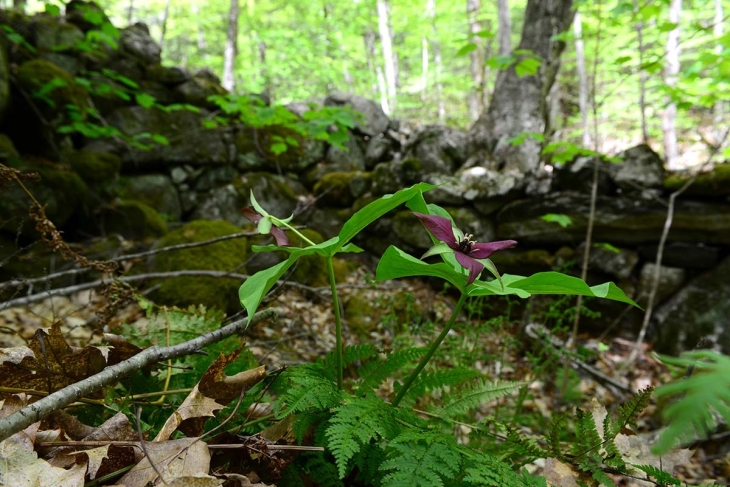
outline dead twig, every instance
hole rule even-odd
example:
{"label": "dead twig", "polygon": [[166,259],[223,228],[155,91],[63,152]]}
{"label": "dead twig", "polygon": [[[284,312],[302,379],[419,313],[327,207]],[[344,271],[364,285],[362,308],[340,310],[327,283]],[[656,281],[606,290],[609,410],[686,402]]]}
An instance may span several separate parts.
{"label": "dead twig", "polygon": [[114,383],[138,370],[151,364],[182,356],[188,355],[211,344],[215,343],[244,330],[249,326],[260,321],[278,316],[278,312],[274,307],[259,312],[249,318],[242,319],[224,327],[178,345],[163,348],[157,347],[148,348],[127,360],[106,368],[101,372],[53,393],[39,400],[0,420],[0,442],[34,423],[43,419],[53,412],[62,408],[109,385]]}

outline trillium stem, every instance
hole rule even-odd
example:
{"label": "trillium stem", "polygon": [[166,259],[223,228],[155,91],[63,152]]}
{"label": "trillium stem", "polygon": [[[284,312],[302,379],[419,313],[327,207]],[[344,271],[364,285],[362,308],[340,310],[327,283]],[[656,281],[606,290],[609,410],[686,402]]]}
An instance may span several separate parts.
{"label": "trillium stem", "polygon": [[392,403],[393,407],[397,407],[417,378],[420,373],[428,363],[453,326],[468,296],[463,292],[454,309],[448,322],[438,336],[430,346],[427,352],[412,373],[406,380],[400,391]]}
{"label": "trillium stem", "polygon": [[342,325],[339,300],[337,292],[332,256],[328,256],[326,259],[329,278],[331,288],[335,320],[336,346],[335,355],[337,375],[337,385],[339,390],[342,390],[343,386],[343,360],[342,337]]}
{"label": "trillium stem", "polygon": [[292,226],[288,223],[270,215],[269,217],[276,226],[280,228],[283,226],[297,235],[305,242],[311,246],[315,246],[316,244],[297,230]]}

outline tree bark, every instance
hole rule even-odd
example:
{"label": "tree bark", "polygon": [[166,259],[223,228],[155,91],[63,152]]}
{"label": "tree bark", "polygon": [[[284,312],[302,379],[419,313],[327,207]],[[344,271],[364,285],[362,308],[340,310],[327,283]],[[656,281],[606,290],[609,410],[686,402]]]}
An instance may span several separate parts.
{"label": "tree bark", "polygon": [[435,20],[436,6],[435,0],[427,0],[426,11],[426,16],[430,21],[433,39],[432,43],[434,54],[434,59],[436,83],[436,90],[438,117],[439,121],[443,121],[445,117],[445,108],[443,98],[442,69],[442,60],[440,46],[438,39],[438,32]]}
{"label": "tree bark", "polygon": [[380,39],[383,52],[383,60],[389,110],[386,114],[390,115],[395,111],[396,103],[396,95],[397,91],[396,86],[396,72],[395,59],[392,46],[392,39],[391,30],[389,24],[389,3],[385,0],[377,0],[377,9]]}
{"label": "tree bark", "polygon": [[[720,55],[724,48],[720,40],[724,33],[723,24],[723,9],[722,0],[715,0],[715,11],[713,31],[715,39],[718,44],[715,49],[716,53]],[[714,143],[716,144],[721,143],[723,131],[724,100],[717,100],[713,107],[714,137]]]}
{"label": "tree bark", "polygon": [[[669,32],[667,39],[665,55],[665,73],[664,71],[665,82],[670,88],[676,86],[680,67],[679,60],[680,49],[679,40],[680,30],[679,25],[682,7],[682,0],[671,0],[669,11],[669,21],[678,26]],[[676,168],[678,156],[677,141],[675,122],[677,109],[676,104],[670,102],[663,114],[662,119],[662,128],[663,126],[665,160],[668,168],[672,169]]]}
{"label": "tree bark", "polygon": [[[646,48],[644,43],[643,30],[644,25],[642,21],[638,21],[636,25],[637,39],[639,51],[639,71],[640,85],[639,102],[641,117],[642,143],[648,144],[649,137],[646,113],[647,109],[646,104],[646,92],[647,74],[643,67],[644,65],[644,57]],[[637,14],[639,10],[638,0],[634,0],[634,13]]]}
{"label": "tree bark", "polygon": [[161,22],[161,30],[159,43],[161,50],[164,48],[164,43],[167,27],[167,23],[168,19],[171,0],[166,0],[165,6],[163,12],[163,16]]}
{"label": "tree bark", "polygon": [[576,11],[573,24],[574,29],[576,58],[576,63],[579,81],[579,107],[581,116],[582,138],[582,143],[585,148],[589,148],[591,144],[591,139],[589,131],[588,118],[588,88],[585,63],[584,44],[582,37],[582,24],[580,12]]}
{"label": "tree bark", "polygon": [[508,0],[497,0],[498,14],[498,33],[499,49],[498,54],[501,56],[507,56],[511,54],[511,18],[509,9]]}
{"label": "tree bark", "polygon": [[574,13],[572,0],[528,0],[525,13],[525,20],[519,49],[530,51],[541,60],[541,64],[536,74],[519,77],[513,66],[500,72],[497,78],[489,109],[483,113],[470,130],[470,151],[480,164],[486,164],[485,159],[490,158],[492,165],[526,172],[536,169],[540,161],[542,143],[529,137],[516,147],[510,142],[513,138],[523,133],[545,134],[549,129],[547,118],[546,97],[554,83],[559,67],[561,54],[565,46],[565,41],[555,39],[556,35],[570,28]]}
{"label": "tree bark", "polygon": [[476,48],[470,52],[470,68],[472,80],[472,89],[469,94],[469,114],[472,121],[477,120],[483,109],[481,105],[484,79],[482,39],[476,34],[482,30],[481,25],[478,19],[480,11],[480,0],[467,0],[467,15],[469,35],[470,42],[476,43]]}
{"label": "tree bark", "polygon": [[204,56],[204,59],[207,58],[207,54],[203,54],[203,51],[207,48],[207,43],[205,39],[202,23],[200,20],[200,8],[198,5],[197,0],[192,1],[192,10],[193,14],[196,19],[196,35],[197,33],[196,43],[198,54]]}
{"label": "tree bark", "polygon": [[238,35],[239,9],[239,4],[238,0],[231,0],[228,21],[227,37],[224,52],[224,64],[222,80],[222,86],[231,93],[235,88],[235,62],[238,49],[238,45],[237,41]]}
{"label": "tree bark", "polygon": [[425,103],[427,99],[428,87],[428,81],[429,59],[428,40],[425,36],[421,38],[422,48],[422,60],[421,89],[421,101]]}
{"label": "tree bark", "polygon": [[134,4],[134,0],[129,0],[129,2],[127,10],[127,24],[132,26],[133,22]]}
{"label": "tree bark", "polygon": [[378,96],[379,92],[379,76],[376,70],[374,62],[376,58],[375,53],[375,34],[371,29],[363,35],[363,40],[365,45],[367,62],[372,81],[371,85],[373,94]]}

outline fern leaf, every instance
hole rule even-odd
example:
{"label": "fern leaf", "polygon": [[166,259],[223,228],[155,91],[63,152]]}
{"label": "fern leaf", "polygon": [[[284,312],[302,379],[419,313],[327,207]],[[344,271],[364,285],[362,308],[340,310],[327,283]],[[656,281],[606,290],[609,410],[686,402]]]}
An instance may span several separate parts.
{"label": "fern leaf", "polygon": [[281,418],[292,413],[314,410],[324,410],[336,406],[340,401],[340,394],[335,383],[331,380],[322,375],[322,367],[317,364],[308,364],[287,369],[279,379],[277,389],[281,393],[277,405],[276,417]]}
{"label": "fern leaf", "polygon": [[626,465],[620,452],[615,442],[615,438],[620,430],[614,423],[607,414],[603,422],[603,449],[604,455],[603,460],[606,465],[620,471],[625,471]]}
{"label": "fern leaf", "polygon": [[305,438],[312,434],[316,427],[327,420],[332,415],[327,411],[316,411],[313,413],[305,413],[297,414],[292,425],[292,431],[300,445],[303,443]]}
{"label": "fern leaf", "polygon": [[341,407],[337,407],[326,431],[327,445],[335,458],[340,477],[345,478],[349,461],[360,451],[362,447],[373,439],[389,439],[396,435],[397,427],[393,414],[394,409],[375,396],[368,395],[349,399]]}
{"label": "fern leaf", "polygon": [[360,376],[362,380],[358,390],[368,392],[376,388],[387,379],[393,376],[395,372],[401,369],[407,364],[419,358],[425,353],[427,349],[422,347],[414,347],[396,351],[392,353],[383,361],[370,362],[360,369]]}
{"label": "fern leaf", "polygon": [[682,482],[668,473],[660,469],[650,465],[631,465],[638,469],[645,472],[649,477],[654,479],[658,484],[666,486],[671,485],[680,486]]}
{"label": "fern leaf", "polygon": [[492,382],[487,380],[477,382],[474,386],[468,387],[456,392],[453,398],[444,406],[440,409],[440,415],[449,418],[459,414],[462,414],[484,403],[496,398],[501,397],[523,386],[525,383],[504,381],[501,382],[497,381]]}
{"label": "fern leaf", "polygon": [[577,457],[580,466],[580,462],[585,462],[584,458],[589,458],[597,463],[601,462],[599,451],[603,441],[598,432],[595,421],[592,415],[580,409],[576,409],[576,440],[573,444],[572,449],[573,456]]}
{"label": "fern leaf", "polygon": [[555,414],[551,422],[549,432],[548,439],[549,451],[553,457],[560,459],[564,458],[561,447],[560,438],[564,431],[563,429],[567,419],[564,414]]}
{"label": "fern leaf", "polygon": [[653,391],[653,387],[649,387],[639,391],[635,394],[627,401],[618,408],[618,417],[616,423],[615,433],[611,434],[614,436],[618,434],[620,430],[629,425],[636,429],[638,429],[636,422],[640,413],[648,407]]}
{"label": "fern leaf", "polygon": [[420,374],[418,380],[412,385],[405,398],[416,398],[422,396],[428,392],[446,387],[456,386],[471,380],[480,378],[484,376],[476,370],[463,368],[455,368],[453,369],[441,369],[431,372]]}
{"label": "fern leaf", "polygon": [[484,453],[479,453],[477,457],[471,459],[470,464],[465,469],[465,473],[464,480],[476,486],[508,486],[521,487],[525,486],[542,485],[538,483],[527,481],[529,477],[524,474],[518,474],[506,463],[491,455]]}
{"label": "fern leaf", "polygon": [[657,397],[679,395],[680,399],[663,410],[663,416],[671,421],[668,427],[662,434],[654,447],[655,453],[664,453],[674,446],[677,440],[686,441],[693,438],[695,433],[705,434],[715,428],[712,410],[722,415],[726,421],[730,423],[730,357],[710,351],[698,351],[688,353],[677,359],[668,359],[663,357],[663,361],[686,367],[694,366],[695,370],[691,377],[668,384],[656,390]]}
{"label": "fern leaf", "polygon": [[302,469],[310,479],[314,480],[318,486],[325,487],[344,487],[343,483],[338,477],[338,472],[336,467],[331,462],[326,460],[324,454],[318,452],[306,454],[306,459]]}
{"label": "fern leaf", "polygon": [[457,446],[453,438],[442,435],[424,434],[410,432],[394,439],[388,446],[392,453],[386,461],[381,464],[380,470],[390,471],[383,479],[382,487],[443,487],[443,479],[452,479],[460,472],[461,458]]}

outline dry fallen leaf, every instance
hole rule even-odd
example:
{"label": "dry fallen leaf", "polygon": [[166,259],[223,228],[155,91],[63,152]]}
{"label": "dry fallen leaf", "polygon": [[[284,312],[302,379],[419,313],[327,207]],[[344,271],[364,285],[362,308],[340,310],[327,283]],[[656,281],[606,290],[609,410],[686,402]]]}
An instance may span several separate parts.
{"label": "dry fallen leaf", "polygon": [[208,475],[210,467],[210,455],[207,445],[198,438],[184,438],[184,439],[156,442],[148,442],[144,444],[149,456],[140,461],[135,467],[120,479],[118,483],[127,487],[146,487],[150,485],[158,485],[162,483],[157,473],[150,463],[150,460],[164,477],[167,482],[179,477],[191,477],[199,474]]}
{"label": "dry fallen leaf", "polygon": [[550,486],[559,487],[579,487],[577,480],[581,475],[569,465],[565,464],[554,458],[547,458],[545,464],[544,472],[543,473]]}

